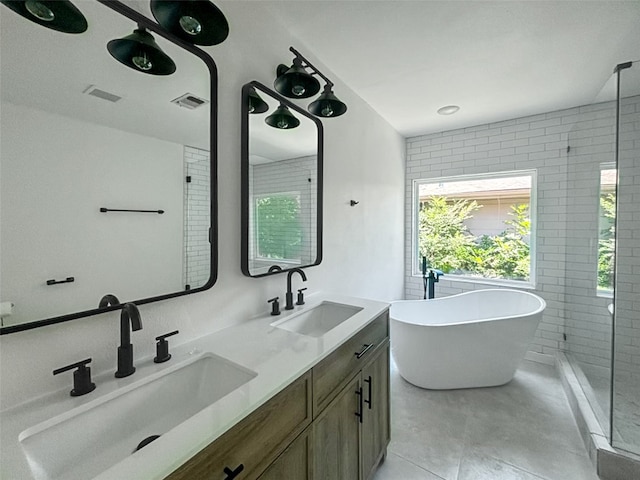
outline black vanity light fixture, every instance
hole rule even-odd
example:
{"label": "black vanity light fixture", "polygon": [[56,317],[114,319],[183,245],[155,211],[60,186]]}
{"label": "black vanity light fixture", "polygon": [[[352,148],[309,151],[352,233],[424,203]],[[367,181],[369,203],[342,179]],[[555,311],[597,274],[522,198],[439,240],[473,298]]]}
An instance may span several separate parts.
{"label": "black vanity light fixture", "polygon": [[223,13],[214,4],[207,0],[151,0],[150,5],[152,14],[161,26],[171,33],[185,41],[193,44],[209,46],[221,43],[226,39],[229,33],[229,25]]}
{"label": "black vanity light fixture", "polygon": [[300,125],[300,120],[292,114],[287,106],[281,103],[274,113],[268,116],[265,120],[267,124],[275,128],[282,129],[291,129],[295,128]]}
{"label": "black vanity light fixture", "polygon": [[[290,50],[295,56],[291,67],[281,64],[276,69],[276,79],[273,85],[277,91],[288,98],[308,98],[317,94],[320,89],[320,82],[312,75],[318,75],[326,82],[322,94],[308,106],[308,111],[317,117],[330,118],[339,116],[347,112],[347,106],[336,97],[333,91],[334,84],[294,48],[290,46]],[[307,72],[308,68],[312,73]]]}
{"label": "black vanity light fixture", "polygon": [[11,0],[0,0],[4,5],[25,18],[50,29],[66,33],[77,34],[85,32],[88,27],[87,20],[77,7],[67,0],[23,0],[19,1]]}
{"label": "black vanity light fixture", "polygon": [[107,49],[112,56],[121,63],[139,72],[155,75],[170,75],[176,71],[176,66],[172,59],[162,51],[155,41],[154,37],[139,24],[133,33],[122,38],[109,41],[107,45]]}
{"label": "black vanity light fixture", "polygon": [[265,113],[269,108],[267,103],[259,96],[254,87],[250,87],[248,95],[248,112],[251,114],[256,114]]}

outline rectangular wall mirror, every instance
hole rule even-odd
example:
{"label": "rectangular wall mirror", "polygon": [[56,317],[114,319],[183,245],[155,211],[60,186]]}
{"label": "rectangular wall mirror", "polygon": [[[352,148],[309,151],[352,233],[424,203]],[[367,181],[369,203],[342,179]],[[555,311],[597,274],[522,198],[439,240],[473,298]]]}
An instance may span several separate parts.
{"label": "rectangular wall mirror", "polygon": [[246,276],[259,277],[293,269],[317,265],[322,261],[322,147],[323,136],[322,123],[316,118],[258,82],[252,82],[243,86],[242,95],[242,271]]}
{"label": "rectangular wall mirror", "polygon": [[[37,25],[1,5],[1,86],[0,237],[0,301],[3,305],[2,334],[87,316],[118,307],[97,308],[102,297],[111,293],[120,301],[141,304],[204,290],[215,283],[217,229],[215,191],[216,169],[216,66],[207,53],[173,38],[145,16],[118,2],[83,1],[76,4],[88,21],[88,30],[79,34],[62,33]],[[138,27],[145,27],[157,44],[174,62],[177,70],[171,75],[150,75],[116,62],[107,49],[108,42],[128,36]]]}

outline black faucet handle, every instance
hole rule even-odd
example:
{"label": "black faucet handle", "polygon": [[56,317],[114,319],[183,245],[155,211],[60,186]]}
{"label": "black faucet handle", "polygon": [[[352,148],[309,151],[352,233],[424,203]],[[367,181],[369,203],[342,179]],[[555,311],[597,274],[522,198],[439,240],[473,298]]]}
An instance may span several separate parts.
{"label": "black faucet handle", "polygon": [[280,315],[279,298],[280,297],[275,297],[273,298],[268,300],[267,302],[272,304],[272,308],[271,315],[276,316],[276,315]]}
{"label": "black faucet handle", "polygon": [[95,389],[96,385],[91,380],[91,370],[88,364],[92,361],[92,357],[82,361],[59,368],[53,371],[53,376],[74,369],[78,369],[73,373],[74,387],[70,392],[70,396],[80,396],[89,393]]}
{"label": "black faucet handle", "polygon": [[297,300],[296,305],[304,305],[304,296],[303,292],[307,290],[306,286],[305,288],[298,289]]}
{"label": "black faucet handle", "polygon": [[166,339],[171,336],[178,334],[180,332],[177,330],[172,332],[156,337],[157,344],[156,345],[156,356],[154,360],[155,363],[162,363],[167,361],[171,358],[171,354],[169,354],[169,345]]}

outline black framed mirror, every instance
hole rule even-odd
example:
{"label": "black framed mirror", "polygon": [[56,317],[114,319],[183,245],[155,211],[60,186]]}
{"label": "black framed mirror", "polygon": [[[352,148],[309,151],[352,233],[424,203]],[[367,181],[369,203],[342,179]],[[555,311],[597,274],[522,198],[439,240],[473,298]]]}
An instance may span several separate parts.
{"label": "black framed mirror", "polygon": [[[122,303],[142,304],[207,290],[217,279],[217,249],[216,152],[217,72],[215,63],[207,53],[169,34],[148,17],[117,1],[91,0],[76,4],[87,20],[87,31],[73,35],[41,27],[0,5],[2,70],[0,81],[2,152],[0,160],[0,224],[0,301],[2,309],[0,334],[12,333],[119,309],[119,305],[98,306],[103,295],[112,294]],[[110,41],[128,36],[136,29],[144,29],[177,67],[173,74],[147,74],[118,62],[106,47]]]}
{"label": "black framed mirror", "polygon": [[302,268],[320,264],[322,260],[323,129],[320,120],[260,83],[255,81],[245,85],[242,90],[242,243],[241,267],[244,274],[253,278],[280,273],[295,268]]}

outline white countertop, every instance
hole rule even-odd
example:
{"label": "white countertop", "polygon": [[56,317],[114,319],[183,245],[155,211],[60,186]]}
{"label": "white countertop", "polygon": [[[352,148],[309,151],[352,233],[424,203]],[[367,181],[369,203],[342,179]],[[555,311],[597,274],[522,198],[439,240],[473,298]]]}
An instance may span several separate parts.
{"label": "white countertop", "polygon": [[[0,444],[1,458],[0,477],[4,479],[50,479],[48,475],[32,471],[18,437],[24,430],[125,387],[207,352],[223,357],[257,373],[256,377],[167,432],[143,449],[131,455],[94,478],[100,480],[131,478],[142,480],[162,479],[173,471],[324,358],[389,307],[387,303],[332,294],[317,294],[308,297],[306,305],[297,307],[278,316],[266,315],[171,348],[172,360],[162,364],[153,364],[152,357],[135,360],[136,373],[123,379],[116,379],[111,372],[93,377],[98,388],[89,394],[79,397],[70,397],[68,389],[51,393],[0,413]],[[360,311],[321,337],[316,338],[291,332],[269,325],[320,304],[323,300],[361,307]]]}

